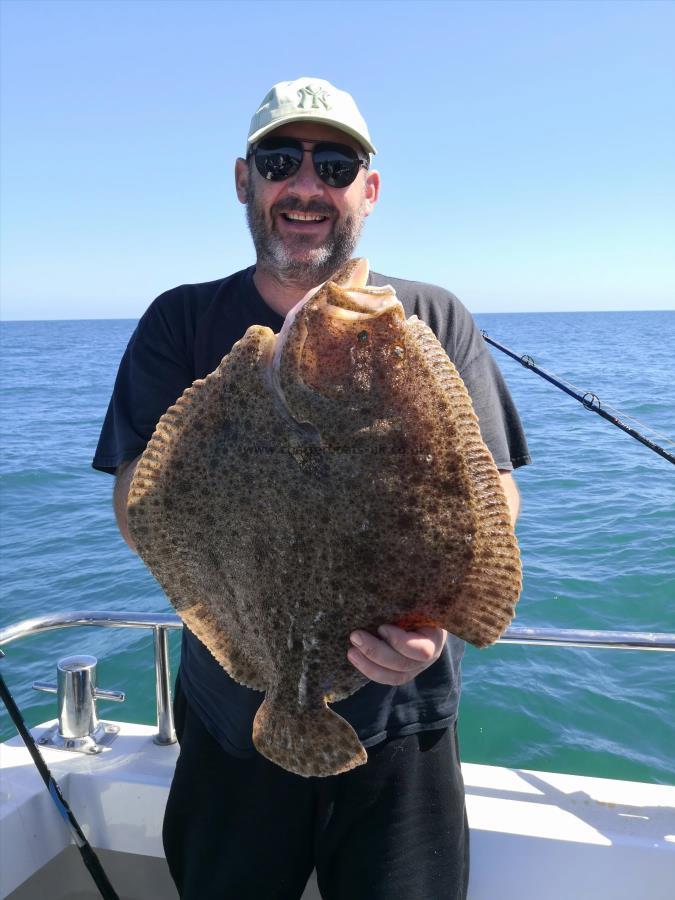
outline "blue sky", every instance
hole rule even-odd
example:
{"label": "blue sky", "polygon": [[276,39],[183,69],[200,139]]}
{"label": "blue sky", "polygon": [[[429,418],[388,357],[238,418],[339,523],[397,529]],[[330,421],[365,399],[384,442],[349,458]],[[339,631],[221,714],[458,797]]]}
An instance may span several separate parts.
{"label": "blue sky", "polygon": [[370,126],[383,183],[381,203],[366,225],[359,250],[377,271],[441,284],[458,294],[473,312],[675,308],[675,2],[315,2],[58,2],[2,0],[2,318],[137,318],[157,294],[179,283],[212,280],[253,263],[253,249],[233,186],[233,160],[242,152],[251,114],[272,83],[305,75],[325,77],[353,93]]}

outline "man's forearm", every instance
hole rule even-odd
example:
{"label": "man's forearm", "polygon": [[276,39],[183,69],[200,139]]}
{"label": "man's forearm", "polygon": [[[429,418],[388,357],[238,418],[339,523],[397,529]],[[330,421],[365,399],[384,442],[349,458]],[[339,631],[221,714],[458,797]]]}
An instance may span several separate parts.
{"label": "man's forearm", "polygon": [[511,518],[512,525],[515,526],[520,510],[520,495],[515,481],[510,471],[500,470],[501,482],[505,492]]}
{"label": "man's forearm", "polygon": [[117,468],[113,493],[113,505],[118,527],[123,538],[132,551],[136,553],[136,547],[128,529],[127,512],[127,500],[132,479],[140,457],[139,455],[135,460],[122,462]]}

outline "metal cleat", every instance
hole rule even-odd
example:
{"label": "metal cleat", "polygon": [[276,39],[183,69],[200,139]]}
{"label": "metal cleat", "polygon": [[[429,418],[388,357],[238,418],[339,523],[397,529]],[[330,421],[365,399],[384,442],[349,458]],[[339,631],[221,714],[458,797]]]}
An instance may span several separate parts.
{"label": "metal cleat", "polygon": [[98,689],[96,685],[97,658],[89,655],[75,655],[60,659],[57,664],[57,685],[35,682],[32,689],[57,694],[58,724],[49,729],[37,742],[41,745],[68,751],[92,754],[97,754],[112,743],[119,731],[119,726],[98,720],[96,705],[97,698],[123,703],[125,696],[123,692]]}

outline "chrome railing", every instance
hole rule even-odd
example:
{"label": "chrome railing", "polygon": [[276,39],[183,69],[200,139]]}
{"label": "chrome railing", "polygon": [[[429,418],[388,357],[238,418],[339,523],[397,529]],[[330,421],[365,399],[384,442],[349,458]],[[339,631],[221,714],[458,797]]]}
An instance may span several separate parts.
{"label": "chrome railing", "polygon": [[[147,628],[153,630],[158,735],[154,738],[158,744],[170,744],[176,741],[171,700],[171,685],[167,630],[182,628],[182,620],[175,614],[133,614],[122,612],[81,611],[42,616],[20,622],[0,630],[0,647],[27,636],[61,628],[96,626],[118,628]],[[512,626],[506,630],[498,643],[541,645],[583,648],[666,651],[675,652],[675,634],[671,633],[539,628]]]}
{"label": "chrome railing", "polygon": [[576,648],[595,648],[633,650],[645,650],[675,652],[675,633],[615,631],[573,629],[562,629],[543,627],[510,626],[499,640],[499,643],[558,646]]}

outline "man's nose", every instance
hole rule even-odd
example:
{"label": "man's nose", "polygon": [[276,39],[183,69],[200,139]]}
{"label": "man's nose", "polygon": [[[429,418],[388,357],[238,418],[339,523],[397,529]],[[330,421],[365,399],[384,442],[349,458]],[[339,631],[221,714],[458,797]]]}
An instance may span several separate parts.
{"label": "man's nose", "polygon": [[303,156],[303,160],[299,169],[288,181],[288,189],[290,193],[300,197],[306,198],[319,196],[323,194],[325,186],[316,173],[313,162],[311,149],[304,148]]}

